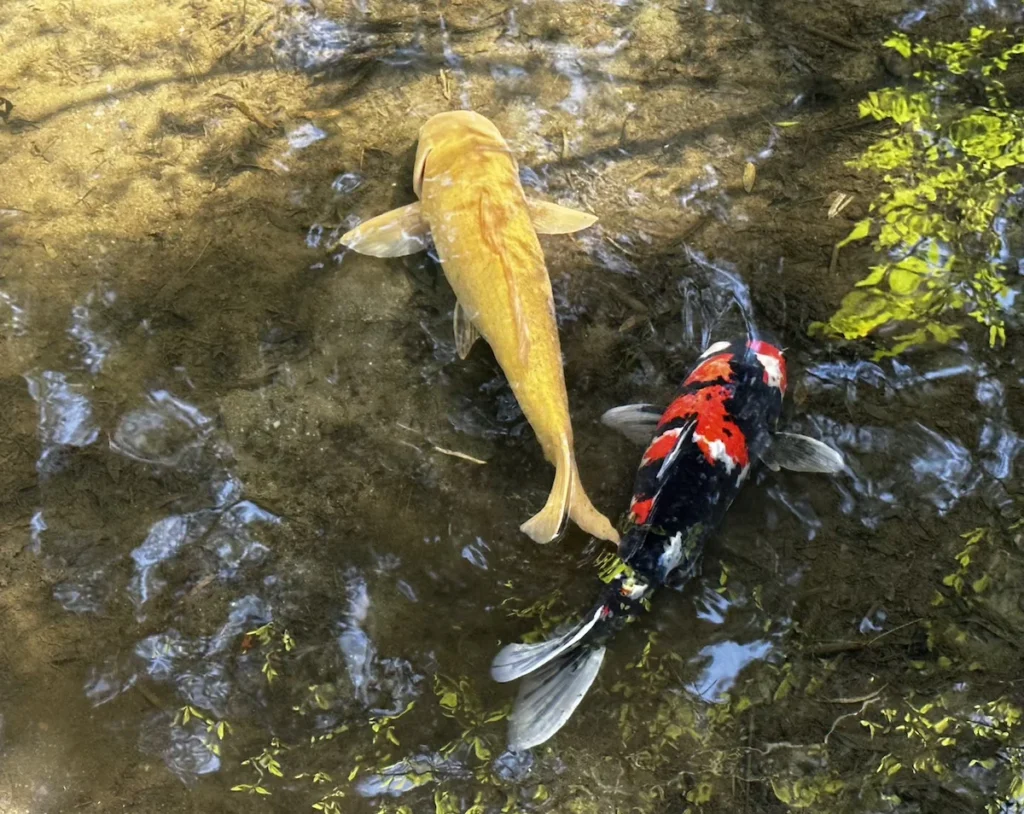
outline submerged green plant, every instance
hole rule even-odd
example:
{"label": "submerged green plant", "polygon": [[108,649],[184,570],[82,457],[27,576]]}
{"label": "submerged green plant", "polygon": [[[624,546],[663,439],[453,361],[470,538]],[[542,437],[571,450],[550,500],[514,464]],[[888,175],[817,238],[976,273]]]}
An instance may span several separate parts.
{"label": "submerged green plant", "polygon": [[243,641],[243,650],[248,650],[256,641],[264,650],[264,662],[261,669],[267,680],[268,684],[272,684],[274,679],[280,674],[277,667],[281,652],[290,653],[295,647],[295,640],[287,630],[278,635],[273,623],[267,623],[254,630],[247,632]]}
{"label": "submerged green plant", "polygon": [[187,704],[179,709],[175,716],[173,726],[186,726],[192,721],[201,722],[205,728],[205,733],[203,739],[204,746],[213,754],[219,757],[221,753],[221,744],[231,732],[231,726],[227,721],[219,720],[206,714],[201,710],[193,705]]}
{"label": "submerged green plant", "polygon": [[991,346],[1006,343],[1005,317],[1012,300],[1007,283],[1007,259],[999,226],[1020,212],[1014,171],[1024,166],[1024,112],[1011,106],[999,77],[1014,58],[1024,53],[1024,42],[1011,40],[1010,34],[976,26],[965,42],[912,42],[905,34],[895,34],[884,45],[922,66],[914,75],[920,89],[904,86],[872,92],[860,104],[860,115],[892,124],[886,135],[848,165],[879,174],[886,187],[869,206],[870,212],[835,249],[870,237],[881,259],[844,299],[839,310],[825,323],[812,323],[809,333],[861,340],[884,326],[902,327],[890,346],[876,351],[875,358],[893,356],[930,340],[946,343],[962,331],[960,313],[987,327]]}

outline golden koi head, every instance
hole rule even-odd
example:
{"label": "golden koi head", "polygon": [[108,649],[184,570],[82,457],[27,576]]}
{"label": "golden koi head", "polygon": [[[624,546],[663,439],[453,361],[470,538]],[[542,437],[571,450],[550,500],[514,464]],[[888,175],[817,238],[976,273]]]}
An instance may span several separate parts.
{"label": "golden koi head", "polygon": [[420,127],[414,172],[413,185],[415,194],[420,198],[424,178],[428,170],[428,160],[431,153],[450,155],[458,155],[483,149],[497,150],[512,155],[498,128],[487,118],[472,111],[461,110],[435,114]]}

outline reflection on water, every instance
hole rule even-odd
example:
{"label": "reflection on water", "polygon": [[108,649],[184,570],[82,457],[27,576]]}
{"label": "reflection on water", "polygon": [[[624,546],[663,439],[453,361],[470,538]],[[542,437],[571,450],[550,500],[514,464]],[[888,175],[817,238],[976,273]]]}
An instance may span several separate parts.
{"label": "reflection on water", "polygon": [[110,442],[111,449],[141,462],[170,467],[187,466],[186,457],[203,449],[212,429],[211,421],[196,408],[177,398],[164,389],[147,394],[148,407],[128,413],[121,418]]}
{"label": "reflection on water", "polygon": [[[1,9],[0,122],[0,328],[5,338],[4,488],[0,493],[0,781],[0,809],[54,811],[172,808],[416,812],[684,812],[804,810],[926,812],[930,794],[970,807],[984,793],[1006,796],[1014,750],[964,729],[953,746],[941,742],[942,715],[1020,733],[996,698],[1018,703],[1016,646],[1020,633],[1016,482],[1021,451],[1020,364],[1013,334],[1001,352],[970,336],[878,362],[868,342],[837,346],[806,336],[807,325],[832,313],[872,260],[851,253],[829,271],[829,256],[879,191],[842,163],[876,142],[855,108],[870,91],[909,84],[914,67],[876,59],[881,31],[955,40],[974,26],[1021,21],[1019,2],[900,3],[822,4],[568,0],[431,4],[292,0],[269,3],[135,4],[13,0]],[[737,502],[700,575],[681,591],[661,591],[650,614],[615,639],[592,695],[553,742],[527,755],[505,749],[508,690],[490,683],[486,667],[501,643],[550,630],[591,599],[593,569],[577,533],[545,548],[524,543],[516,519],[549,475],[517,402],[486,347],[458,360],[451,328],[452,296],[431,254],[377,261],[334,248],[340,235],[370,215],[414,200],[409,183],[417,128],[431,114],[460,107],[485,112],[509,139],[527,194],[596,213],[598,225],[574,236],[540,236],[551,276],[583,482],[610,516],[624,511],[638,451],[603,433],[596,416],[628,400],[664,403],[695,356],[717,338],[745,330],[774,332],[787,349],[792,383],[785,424],[843,450],[848,468],[825,482],[789,472],[759,474]],[[1023,244],[1012,216],[992,223],[1001,265],[1017,268]],[[911,736],[877,729],[920,714],[930,721]],[[831,218],[827,204],[838,190],[854,198]],[[434,452],[433,444],[487,461],[485,465]],[[1012,314],[1014,290],[997,299]]]}
{"label": "reflection on water", "polygon": [[83,304],[76,305],[72,310],[72,324],[68,331],[69,335],[78,343],[82,361],[89,372],[93,374],[100,372],[106,359],[114,348],[114,342],[104,334],[98,324],[102,318],[97,314],[98,310],[113,305],[116,300],[116,292],[109,290],[94,291],[89,292]]}
{"label": "reflection on water", "polygon": [[96,441],[100,432],[93,420],[92,407],[86,394],[88,389],[85,385],[69,382],[65,373],[47,370],[39,374],[26,376],[29,392],[39,407],[38,435],[41,449],[37,463],[37,470],[44,476],[58,470],[61,464],[60,457],[66,447],[85,447]]}
{"label": "reflection on water", "polygon": [[707,701],[713,702],[718,700],[733,687],[741,671],[752,662],[766,658],[773,649],[769,642],[761,640],[742,645],[731,641],[721,642],[702,648],[696,657],[697,661],[706,665],[697,680],[686,687],[688,691]]}

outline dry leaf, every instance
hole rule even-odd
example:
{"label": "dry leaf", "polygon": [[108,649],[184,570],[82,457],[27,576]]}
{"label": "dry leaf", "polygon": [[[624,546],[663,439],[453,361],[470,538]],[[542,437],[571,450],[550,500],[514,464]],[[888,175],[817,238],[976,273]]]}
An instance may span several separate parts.
{"label": "dry leaf", "polygon": [[743,187],[748,194],[752,191],[756,178],[756,166],[751,162],[747,162],[744,168],[743,175]]}

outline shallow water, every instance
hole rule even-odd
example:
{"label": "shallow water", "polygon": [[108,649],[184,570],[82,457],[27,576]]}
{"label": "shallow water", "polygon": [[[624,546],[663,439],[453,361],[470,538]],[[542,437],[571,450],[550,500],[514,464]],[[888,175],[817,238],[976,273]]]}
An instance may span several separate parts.
{"label": "shallow water", "polygon": [[[8,812],[320,810],[500,811],[974,811],[1012,791],[1021,732],[1002,702],[1021,707],[1022,546],[1018,530],[1023,374],[1010,279],[1007,346],[990,348],[986,329],[968,325],[958,339],[876,361],[883,339],[844,343],[808,335],[809,324],[828,319],[873,259],[866,246],[832,254],[882,188],[877,176],[847,167],[884,129],[857,113],[868,92],[913,81],[879,58],[890,33],[962,40],[973,25],[1020,26],[1019,2],[868,0],[841,3],[606,0],[426,2],[193,0],[183,4],[7,0],[0,9],[0,96],[14,104],[0,123],[0,386],[5,406],[0,453],[0,805]],[[559,544],[536,546],[517,529],[544,501],[553,476],[489,349],[458,361],[451,332],[452,292],[428,254],[384,262],[331,247],[356,222],[413,200],[410,180],[417,128],[432,113],[469,106],[494,119],[517,155],[526,192],[598,214],[598,226],[576,235],[541,238],[555,292],[581,476],[597,507],[616,517],[627,508],[638,451],[597,422],[607,408],[630,401],[664,402],[713,333],[752,322],[781,338],[791,364],[786,424],[841,448],[849,467],[835,478],[763,471],[738,499],[693,583],[656,596],[653,612],[619,636],[591,694],[561,734],[528,756],[505,752],[502,714],[513,693],[487,677],[497,647],[582,609],[594,594],[597,546],[574,528]],[[935,714],[912,735],[881,728],[928,703],[949,711],[956,743],[938,743]],[[1024,243],[1002,223],[1002,263],[1016,272]],[[830,218],[837,191],[854,197]],[[757,168],[750,192],[742,181],[748,161]]]}

